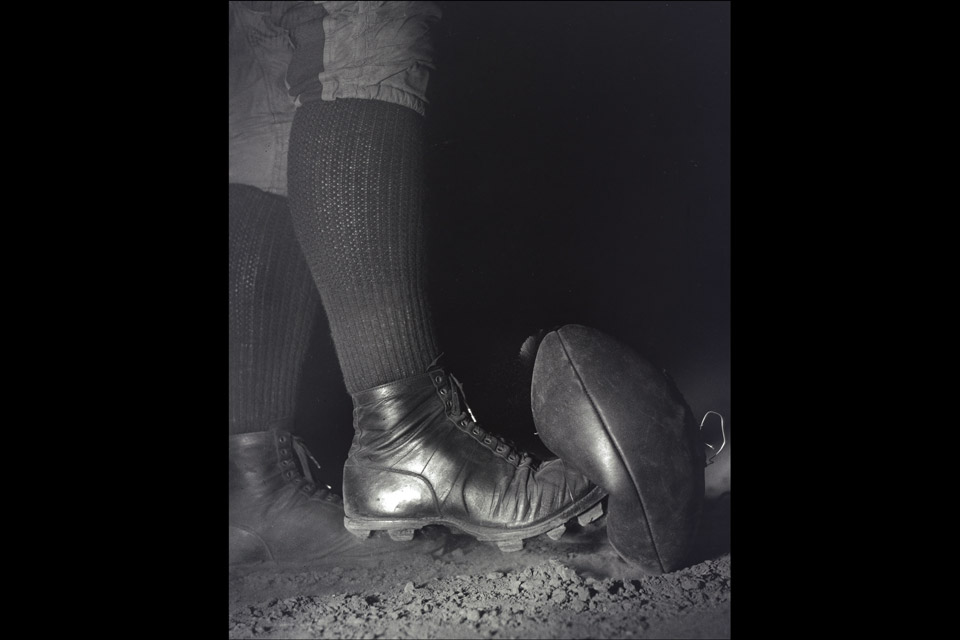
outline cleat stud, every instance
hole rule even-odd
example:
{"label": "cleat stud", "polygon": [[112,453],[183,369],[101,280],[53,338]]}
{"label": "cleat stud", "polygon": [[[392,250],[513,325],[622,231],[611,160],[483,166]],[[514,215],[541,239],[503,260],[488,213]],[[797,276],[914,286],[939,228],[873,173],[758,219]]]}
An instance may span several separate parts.
{"label": "cleat stud", "polygon": [[566,530],[566,526],[562,524],[562,525],[545,533],[550,539],[555,540],[559,540]]}
{"label": "cleat stud", "polygon": [[388,530],[388,535],[392,540],[397,541],[409,541],[413,539],[414,535],[414,529],[400,529]]}
{"label": "cleat stud", "polygon": [[501,551],[502,552],[506,553],[519,551],[523,549],[523,542],[521,538],[516,540],[511,540],[497,541],[496,544]]}
{"label": "cleat stud", "polygon": [[594,521],[603,515],[602,503],[597,503],[593,508],[582,514],[577,519],[578,523],[582,526]]}

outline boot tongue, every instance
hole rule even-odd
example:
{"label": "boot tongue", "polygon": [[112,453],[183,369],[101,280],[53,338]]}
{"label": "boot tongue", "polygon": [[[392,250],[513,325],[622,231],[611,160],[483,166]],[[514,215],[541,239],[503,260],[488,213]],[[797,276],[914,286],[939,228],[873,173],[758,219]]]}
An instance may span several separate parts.
{"label": "boot tongue", "polygon": [[461,406],[461,401],[469,417],[474,423],[478,422],[471,409],[466,401],[465,392],[462,384],[453,374],[449,374],[449,378],[457,385],[455,391],[451,386],[453,399],[453,408],[452,412],[454,415],[458,415],[462,413]]}
{"label": "boot tongue", "polygon": [[313,461],[319,472],[320,466],[309,452],[302,440],[298,436],[293,436],[293,449],[297,456],[299,464],[299,471],[310,483],[317,484],[310,470],[308,459]]}

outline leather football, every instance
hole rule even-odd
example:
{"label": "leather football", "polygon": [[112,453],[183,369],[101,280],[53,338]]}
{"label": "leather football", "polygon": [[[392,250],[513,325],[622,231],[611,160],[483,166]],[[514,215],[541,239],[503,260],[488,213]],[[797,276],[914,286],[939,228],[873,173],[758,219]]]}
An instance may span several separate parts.
{"label": "leather football", "polygon": [[578,325],[567,325],[546,334],[538,348],[534,365],[531,394],[533,417],[541,439],[552,452],[609,493],[607,524],[608,539],[623,559],[651,574],[670,572],[687,566],[699,523],[704,495],[704,449],[692,411],[670,378],[628,346],[595,329]]}

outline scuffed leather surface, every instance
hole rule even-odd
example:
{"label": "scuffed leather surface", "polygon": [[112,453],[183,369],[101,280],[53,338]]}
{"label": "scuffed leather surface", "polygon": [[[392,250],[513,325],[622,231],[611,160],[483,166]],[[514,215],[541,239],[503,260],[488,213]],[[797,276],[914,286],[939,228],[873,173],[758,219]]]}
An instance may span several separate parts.
{"label": "scuffed leather surface", "polygon": [[623,557],[651,573],[664,573],[683,567],[695,536],[701,510],[704,490],[704,459],[696,424],[688,405],[668,377],[630,348],[599,331],[578,325],[567,325],[544,336],[535,361],[531,396],[534,419],[543,442],[556,454],[609,492],[607,528],[610,541]]}
{"label": "scuffed leather surface", "polygon": [[458,521],[503,530],[528,526],[551,517],[596,487],[558,459],[538,466],[531,460],[512,461],[496,452],[496,447],[473,435],[473,423],[468,420],[465,427],[458,424],[463,409],[462,398],[444,371],[435,370],[423,375],[378,387],[354,395],[354,425],[356,433],[344,471],[344,506],[348,517],[383,519],[430,518]]}

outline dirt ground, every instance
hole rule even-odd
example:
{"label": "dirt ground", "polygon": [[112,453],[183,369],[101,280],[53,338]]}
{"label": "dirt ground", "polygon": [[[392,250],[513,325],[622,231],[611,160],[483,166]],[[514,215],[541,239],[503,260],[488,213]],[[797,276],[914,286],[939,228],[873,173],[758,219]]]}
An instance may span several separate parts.
{"label": "dirt ground", "polygon": [[300,567],[258,566],[230,571],[229,638],[729,638],[730,630],[729,492],[705,506],[694,565],[664,576],[648,576],[621,560],[606,540],[605,518],[582,528],[574,524],[558,542],[543,536],[526,541],[523,551],[505,554],[491,544],[481,543],[468,536],[456,536],[437,526],[417,533],[438,544],[433,554],[411,553],[349,565],[329,562]]}

